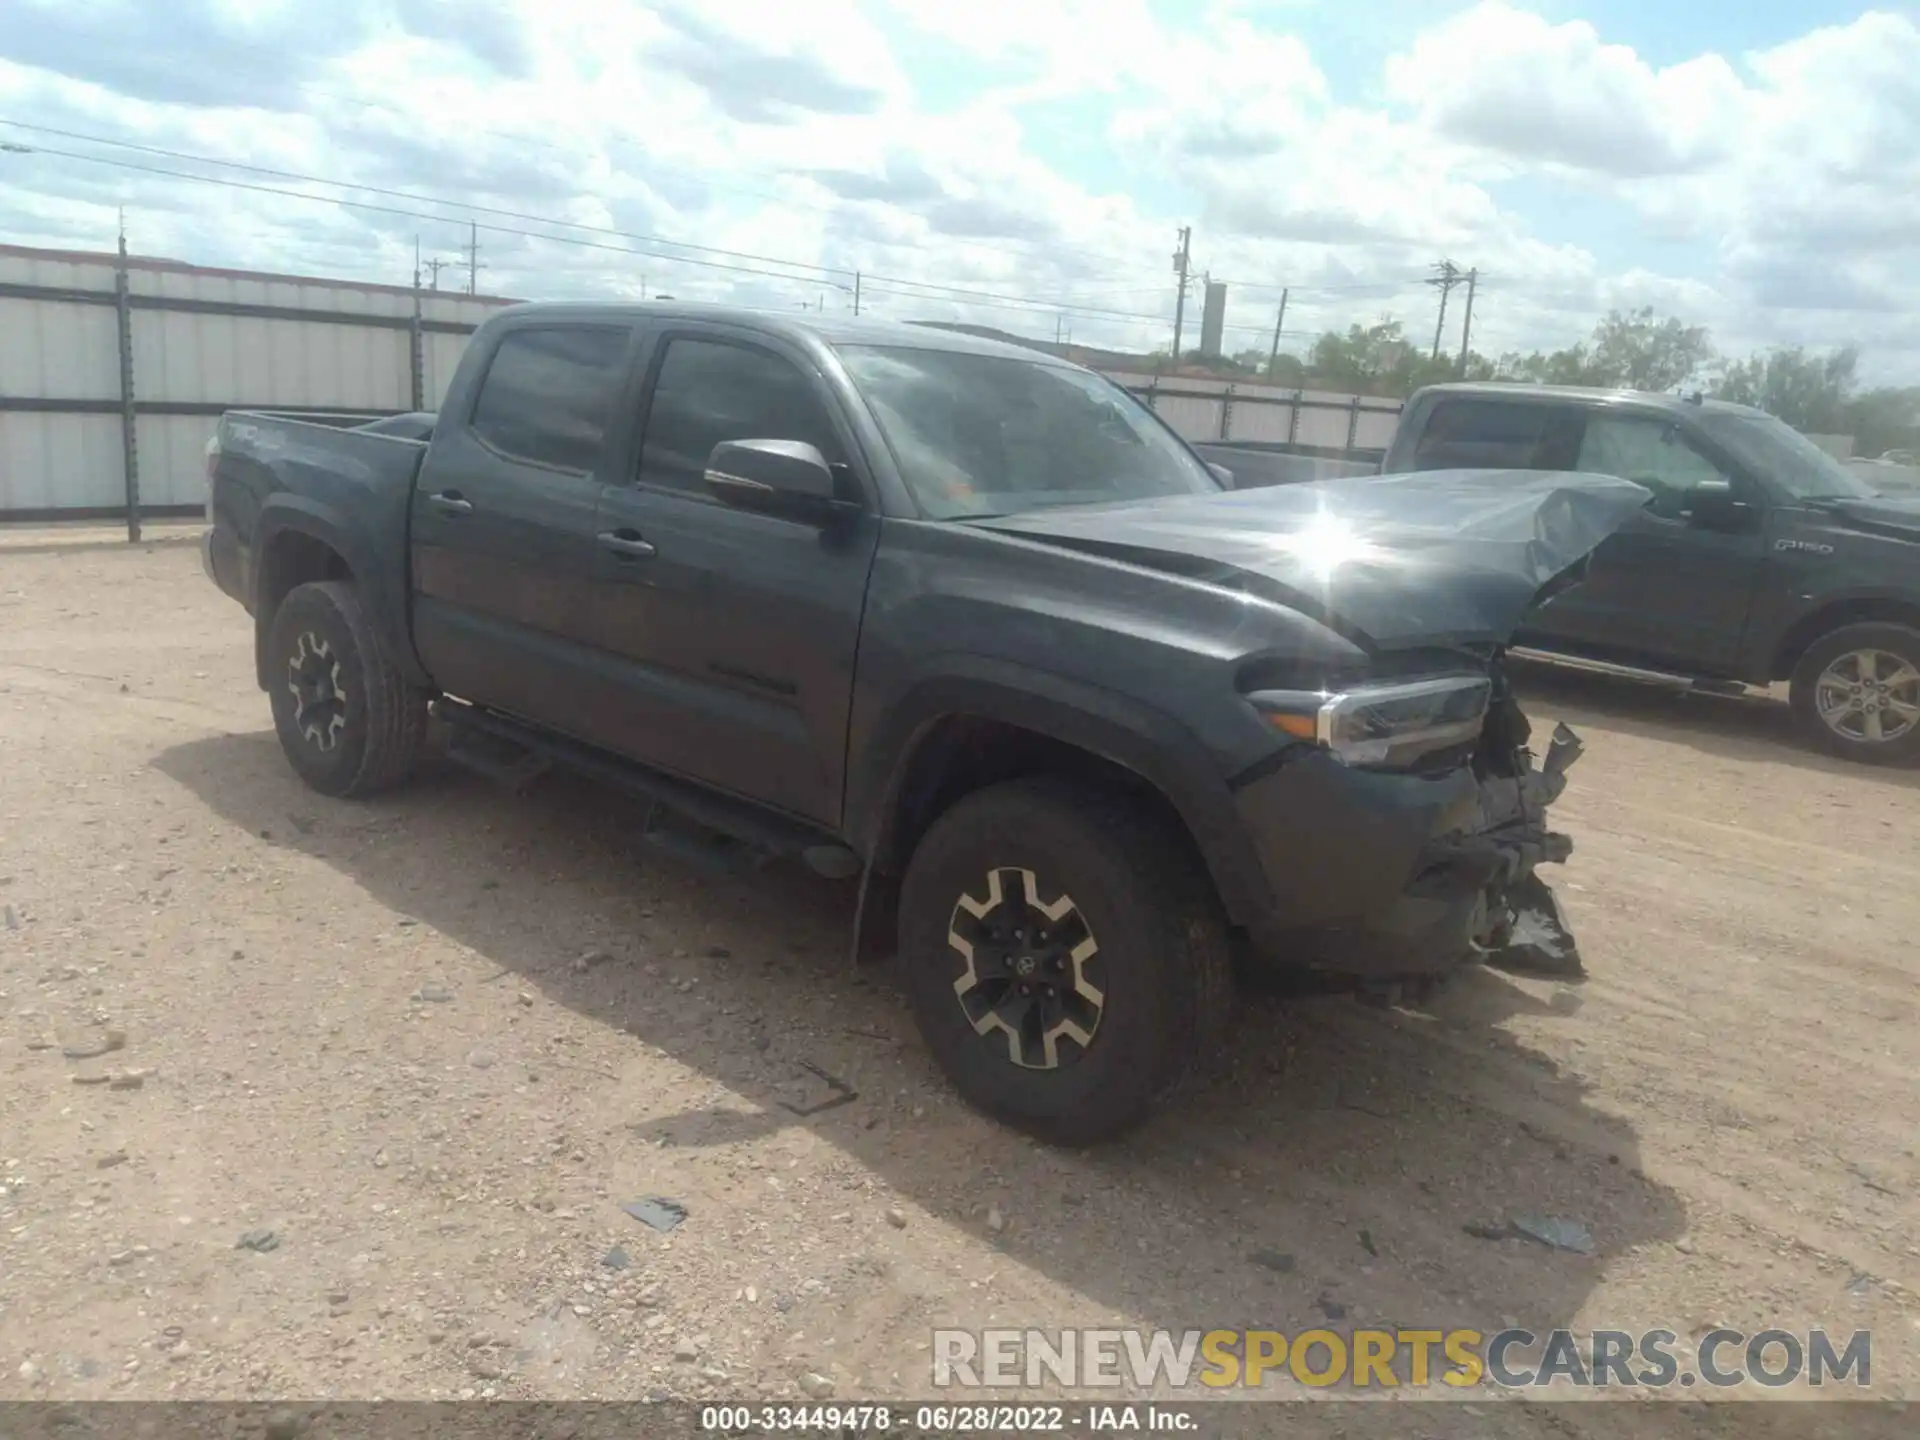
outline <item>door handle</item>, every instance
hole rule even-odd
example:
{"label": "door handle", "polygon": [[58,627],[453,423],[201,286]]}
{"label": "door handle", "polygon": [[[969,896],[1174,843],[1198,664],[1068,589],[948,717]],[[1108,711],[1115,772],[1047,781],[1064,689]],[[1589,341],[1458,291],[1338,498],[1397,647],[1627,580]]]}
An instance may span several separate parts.
{"label": "door handle", "polygon": [[623,560],[650,558],[656,555],[656,548],[631,529],[599,533],[597,539],[601,547]]}
{"label": "door handle", "polygon": [[451,515],[471,514],[474,508],[471,502],[465,499],[458,491],[449,490],[432,494],[429,498],[431,503],[444,513]]}

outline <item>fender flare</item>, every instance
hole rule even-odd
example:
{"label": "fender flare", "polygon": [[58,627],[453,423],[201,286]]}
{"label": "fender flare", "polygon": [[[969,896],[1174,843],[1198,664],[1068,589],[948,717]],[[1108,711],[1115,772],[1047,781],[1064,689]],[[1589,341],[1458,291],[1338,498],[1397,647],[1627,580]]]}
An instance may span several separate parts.
{"label": "fender flare", "polygon": [[1082,750],[1132,773],[1163,797],[1184,824],[1231,919],[1240,924],[1265,911],[1272,903],[1265,874],[1239,820],[1230,788],[1192,732],[1166,714],[1136,700],[1092,684],[998,660],[946,657],[945,668],[915,680],[888,711],[848,775],[847,838],[869,867],[890,874],[905,864],[900,829],[903,789],[922,748],[944,720],[970,718],[1006,724]]}
{"label": "fender flare", "polygon": [[396,590],[395,578],[381,565],[374,544],[336,507],[310,497],[282,492],[271,497],[262,507],[255,534],[258,560],[248,582],[257,631],[256,668],[265,666],[261,651],[272,616],[265,605],[263,591],[270,571],[266,559],[276,541],[288,533],[299,534],[325,545],[341,558],[364,595],[374,627],[409,680],[422,686],[430,682],[414,651],[407,621],[409,610],[403,584]]}
{"label": "fender flare", "polygon": [[1829,593],[1769,636],[1764,644],[1756,644],[1751,671],[1766,674],[1758,683],[1771,683],[1783,668],[1789,673],[1805,650],[1827,632],[1848,624],[1865,623],[1901,624],[1920,629],[1920,595],[1883,586],[1868,586]]}

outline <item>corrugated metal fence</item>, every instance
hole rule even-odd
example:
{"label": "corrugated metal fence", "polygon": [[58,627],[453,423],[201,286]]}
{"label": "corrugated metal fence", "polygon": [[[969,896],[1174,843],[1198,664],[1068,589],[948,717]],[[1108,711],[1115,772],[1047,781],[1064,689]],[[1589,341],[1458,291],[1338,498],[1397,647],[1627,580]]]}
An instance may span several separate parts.
{"label": "corrugated metal fence", "polygon": [[1231,446],[1334,460],[1378,462],[1391,442],[1403,404],[1396,400],[1181,376],[1167,377],[1108,371],[1109,376],[1143,399],[1174,429],[1195,444]]}
{"label": "corrugated metal fence", "polygon": [[0,246],[0,519],[126,517],[132,538],[142,516],[197,511],[204,501],[204,448],[222,411],[240,407],[379,415],[436,407],[471,331],[503,300],[384,286],[202,268],[168,261]]}
{"label": "corrugated metal fence", "polygon": [[[140,517],[197,511],[204,502],[204,447],[224,410],[251,409],[372,416],[437,408],[469,335],[504,300],[353,282],[203,268],[165,260],[0,246],[0,520],[126,517],[130,536],[137,539]],[[1401,408],[1396,401],[1209,379],[1111,372],[1203,452],[1234,469],[1242,483],[1279,483],[1371,468],[1389,443]]]}

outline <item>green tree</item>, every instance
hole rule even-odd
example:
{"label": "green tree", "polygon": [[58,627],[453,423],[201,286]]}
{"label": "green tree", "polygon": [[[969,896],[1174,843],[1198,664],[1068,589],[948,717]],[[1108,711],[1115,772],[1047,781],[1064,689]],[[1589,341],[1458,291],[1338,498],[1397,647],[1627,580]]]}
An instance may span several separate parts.
{"label": "green tree", "polygon": [[1809,354],[1803,346],[1774,348],[1728,364],[1711,389],[1716,397],[1759,407],[1803,432],[1819,434],[1850,433],[1849,398],[1856,385],[1857,349],[1849,345],[1826,355]]}
{"label": "green tree", "polygon": [[1280,353],[1264,373],[1264,378],[1274,384],[1298,388],[1303,387],[1308,379],[1308,365],[1301,357],[1288,353]]}
{"label": "green tree", "polygon": [[1587,366],[1592,383],[1648,391],[1671,391],[1696,376],[1714,358],[1708,332],[1704,327],[1688,326],[1673,316],[1657,321],[1650,306],[1634,312],[1612,311],[1595,327],[1587,354]]}
{"label": "green tree", "polygon": [[1501,357],[1496,368],[1496,378],[1531,384],[1592,385],[1602,383],[1594,377],[1586,346],[1576,345],[1550,354],[1537,351],[1524,355],[1513,351]]}
{"label": "green tree", "polygon": [[1329,390],[1403,398],[1422,386],[1457,378],[1458,368],[1455,357],[1425,353],[1405,338],[1401,322],[1384,319],[1370,326],[1352,325],[1346,333],[1328,332],[1317,341],[1309,357],[1310,381]]}
{"label": "green tree", "polygon": [[1673,390],[1699,374],[1714,358],[1706,328],[1688,325],[1673,316],[1658,320],[1650,307],[1631,312],[1612,311],[1597,324],[1588,341],[1553,352],[1509,353],[1501,357],[1494,377],[1526,383],[1592,386],[1657,391]]}
{"label": "green tree", "polygon": [[1845,421],[1841,431],[1854,435],[1858,454],[1874,458],[1891,449],[1920,450],[1920,387],[1886,387],[1868,391],[1847,401],[1844,408]]}

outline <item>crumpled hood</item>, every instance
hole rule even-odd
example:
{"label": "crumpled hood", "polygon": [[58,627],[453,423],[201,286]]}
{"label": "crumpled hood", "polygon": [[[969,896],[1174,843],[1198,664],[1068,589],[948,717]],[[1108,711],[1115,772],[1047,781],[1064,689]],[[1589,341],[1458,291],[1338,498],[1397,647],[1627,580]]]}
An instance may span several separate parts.
{"label": "crumpled hood", "polygon": [[1647,502],[1649,491],[1629,481],[1605,475],[1482,470],[1418,472],[1082,507],[1065,507],[972,522],[985,527],[1269,596],[1328,624],[1369,648],[1507,642],[1543,589],[1575,566]]}

